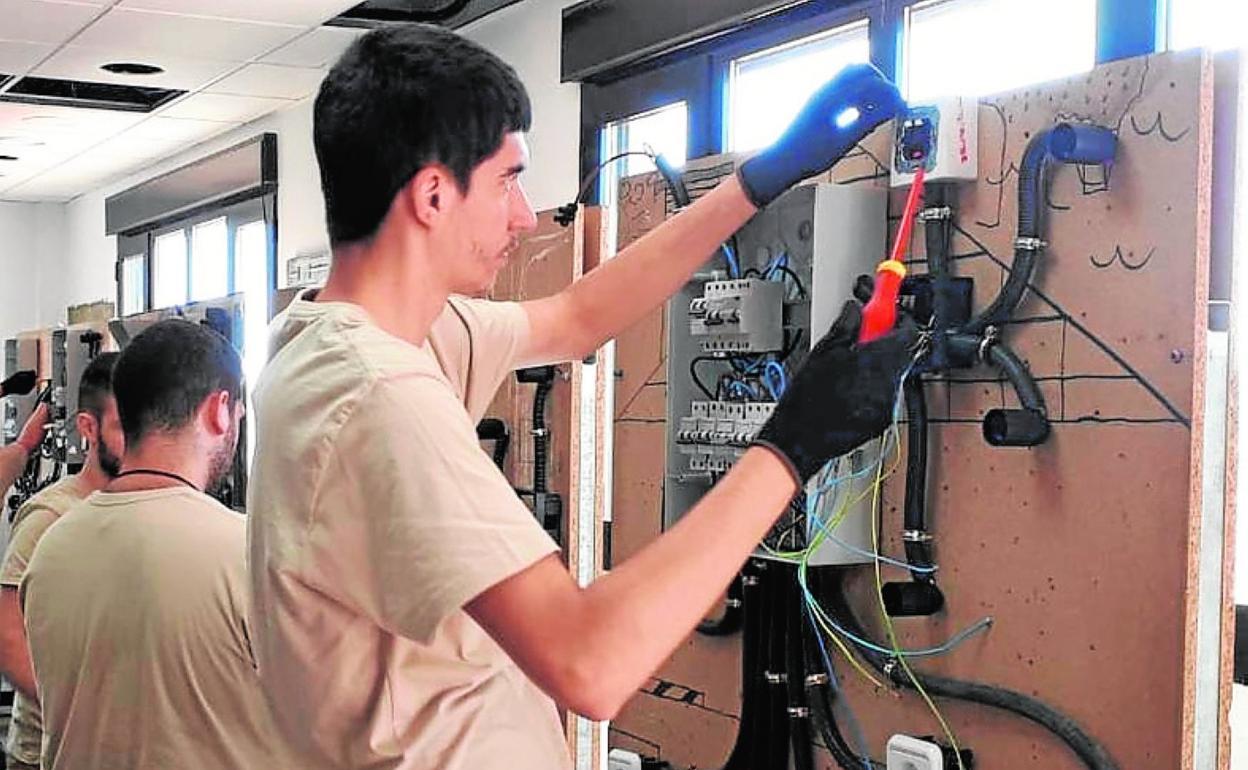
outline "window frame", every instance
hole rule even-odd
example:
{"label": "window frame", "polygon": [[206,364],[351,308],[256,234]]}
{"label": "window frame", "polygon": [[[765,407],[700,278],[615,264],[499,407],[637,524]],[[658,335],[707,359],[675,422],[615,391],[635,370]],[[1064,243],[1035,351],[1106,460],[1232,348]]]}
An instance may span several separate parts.
{"label": "window frame", "polygon": [[[580,175],[585,179],[601,162],[601,131],[608,123],[625,119],[676,101],[686,101],[689,111],[688,156],[689,160],[725,152],[727,133],[728,82],[732,59],[756,53],[866,18],[871,62],[894,81],[902,70],[905,47],[905,11],[928,0],[811,0],[706,41],[686,46],[648,62],[620,71],[598,74],[584,81],[581,90]],[[1168,8],[1172,0],[1097,0],[1094,64],[1166,50],[1169,35]],[[587,197],[590,203],[599,202],[596,188]]]}
{"label": "window frame", "polygon": [[192,233],[196,225],[222,218],[226,219],[227,249],[226,272],[227,295],[238,292],[236,262],[237,231],[244,225],[259,221],[264,222],[268,236],[268,291],[270,296],[277,287],[276,208],[276,192],[269,192],[237,202],[206,208],[190,215],[167,222],[158,222],[143,230],[119,235],[115,267],[116,281],[116,304],[119,318],[126,305],[124,266],[126,260],[142,255],[145,269],[142,307],[135,314],[163,308],[155,308],[154,293],[155,239],[171,232],[184,231],[187,243],[187,271],[186,304],[192,302],[192,292],[194,249]]}

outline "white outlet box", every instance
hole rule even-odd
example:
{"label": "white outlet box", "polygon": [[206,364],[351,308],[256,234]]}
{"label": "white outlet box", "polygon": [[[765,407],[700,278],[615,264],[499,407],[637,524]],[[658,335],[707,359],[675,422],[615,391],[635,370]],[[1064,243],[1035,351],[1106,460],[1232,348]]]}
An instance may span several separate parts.
{"label": "white outlet box", "polygon": [[903,735],[894,735],[889,740],[886,751],[886,770],[944,770],[943,756],[940,747],[932,743]]}
{"label": "white outlet box", "polygon": [[919,164],[924,165],[926,182],[976,180],[978,173],[978,100],[971,97],[950,97],[929,103],[911,106],[894,120],[895,130],[891,167],[891,185],[896,186],[908,185],[912,180]]}

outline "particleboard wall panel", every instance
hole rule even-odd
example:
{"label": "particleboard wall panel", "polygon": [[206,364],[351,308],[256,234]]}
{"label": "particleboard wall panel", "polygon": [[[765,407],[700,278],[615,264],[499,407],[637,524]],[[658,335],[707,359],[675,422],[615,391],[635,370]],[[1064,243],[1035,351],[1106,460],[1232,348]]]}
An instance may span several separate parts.
{"label": "particleboard wall panel", "polygon": [[[929,509],[948,609],[933,619],[898,619],[897,626],[904,646],[936,645],[988,614],[995,626],[945,657],[917,664],[924,671],[1004,686],[1038,697],[1073,717],[1129,770],[1175,770],[1190,762],[1192,599],[1200,504],[1199,467],[1204,340],[1208,286],[1212,79],[1208,62],[1198,51],[1117,61],[1085,75],[982,99],[980,110],[980,182],[960,187],[956,199],[955,274],[975,277],[977,309],[993,299],[1012,261],[1017,211],[1017,163],[1030,136],[1059,120],[1094,122],[1117,130],[1121,149],[1108,177],[1098,168],[1063,167],[1054,174],[1045,213],[1048,247],[1016,319],[1002,333],[1039,379],[1055,425],[1049,443],[1035,449],[992,449],[982,440],[979,420],[987,409],[1015,403],[1012,392],[988,369],[961,371],[926,387],[932,420]],[[694,638],[686,642],[613,724],[612,743],[661,757],[680,767],[715,767],[724,761],[734,739],[739,700],[739,640]],[[664,416],[663,317],[658,313],[620,338],[615,457],[615,559],[624,559],[660,531]],[[974,705],[944,701],[940,705],[962,742],[975,750],[979,770],[1076,770],[1083,766],[1058,740],[1030,722]],[[939,727],[919,699],[867,687],[842,663],[841,676],[877,759],[890,733],[939,734]],[[652,228],[664,213],[661,181],[652,175],[625,180],[620,226],[621,246]],[[828,175],[840,183],[884,185],[889,132],[882,128]],[[899,557],[901,475],[884,488],[882,514],[885,552]],[[849,579],[854,605],[865,618],[876,607],[870,570],[853,568]],[[924,270],[921,226],[913,245],[914,270]],[[901,209],[901,192],[889,206],[895,216]],[[832,767],[832,759],[820,749],[821,767]],[[868,621],[877,638],[884,638],[879,622]]]}
{"label": "particleboard wall panel", "polygon": [[[538,229],[523,236],[506,266],[501,270],[489,295],[492,299],[520,301],[548,296],[566,287],[586,269],[598,264],[601,240],[597,234],[601,226],[600,209],[588,208],[583,218],[585,232],[594,234],[583,239],[584,246],[578,248],[576,226],[562,227],[554,221],[554,211],[538,214]],[[536,385],[520,384],[513,375],[504,381],[486,415],[503,419],[510,432],[512,439],[503,471],[514,487],[532,488],[534,455],[532,436],[532,411]],[[556,379],[547,403],[546,422],[551,433],[548,479],[550,489],[560,495],[564,503],[564,526],[566,534],[570,488],[571,451],[574,444],[572,363],[557,365]]]}

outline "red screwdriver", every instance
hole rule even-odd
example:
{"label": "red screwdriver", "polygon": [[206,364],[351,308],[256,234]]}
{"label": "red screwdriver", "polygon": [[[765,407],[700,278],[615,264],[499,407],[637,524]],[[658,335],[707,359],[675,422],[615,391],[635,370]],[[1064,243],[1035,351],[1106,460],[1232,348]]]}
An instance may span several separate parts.
{"label": "red screwdriver", "polygon": [[912,186],[908,195],[895,242],[889,259],[878,264],[872,297],[863,308],[859,339],[859,343],[865,343],[886,335],[896,324],[898,298],[902,281],[907,272],[903,260],[922,195],[925,171],[921,164],[915,172]]}

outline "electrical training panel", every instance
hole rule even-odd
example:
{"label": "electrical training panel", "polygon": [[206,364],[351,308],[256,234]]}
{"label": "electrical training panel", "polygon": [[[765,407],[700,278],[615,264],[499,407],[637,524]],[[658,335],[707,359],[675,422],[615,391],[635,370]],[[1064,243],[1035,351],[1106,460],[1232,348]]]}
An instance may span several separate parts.
{"label": "electrical training panel", "polygon": [[[6,445],[16,440],[26,421],[35,408],[37,401],[38,387],[28,395],[13,395],[0,399],[3,420],[2,427],[3,439],[2,443]],[[7,378],[23,370],[39,371],[39,339],[35,337],[19,337],[5,340],[4,353],[4,373],[2,377]]]}
{"label": "electrical training panel", "polygon": [[[726,244],[736,268],[731,270],[726,252],[721,250],[669,303],[667,379],[668,385],[664,524],[671,526],[739,459],[770,415],[777,397],[839,314],[858,276],[871,273],[886,251],[887,193],[885,189],[822,183],[794,188],[755,216]],[[870,512],[870,473],[860,473],[874,464],[880,448],[877,440],[832,463],[824,480],[859,473],[856,478],[816,491],[822,479],[816,479],[763,542],[772,549],[788,551],[804,547],[815,525],[842,513],[835,539],[865,552],[870,546]],[[810,560],[811,565],[861,563],[869,560],[829,538]]]}

